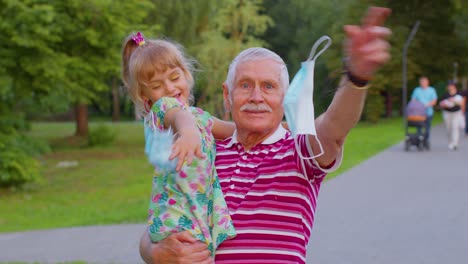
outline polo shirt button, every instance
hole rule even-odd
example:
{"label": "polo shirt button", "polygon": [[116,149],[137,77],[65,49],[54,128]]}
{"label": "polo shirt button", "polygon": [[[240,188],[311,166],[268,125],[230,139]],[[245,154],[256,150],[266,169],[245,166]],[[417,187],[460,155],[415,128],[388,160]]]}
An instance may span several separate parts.
{"label": "polo shirt button", "polygon": [[235,173],[239,173],[240,171],[240,169],[236,169],[235,172]]}
{"label": "polo shirt button", "polygon": [[242,159],[246,160],[247,158],[247,156],[243,156]]}

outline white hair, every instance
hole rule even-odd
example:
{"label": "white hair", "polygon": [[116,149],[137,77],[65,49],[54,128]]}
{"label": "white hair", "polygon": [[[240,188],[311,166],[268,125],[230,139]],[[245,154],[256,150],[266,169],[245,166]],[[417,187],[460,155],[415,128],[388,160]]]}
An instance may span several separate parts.
{"label": "white hair", "polygon": [[231,63],[228,71],[227,78],[225,82],[229,91],[230,96],[235,84],[234,83],[238,65],[248,61],[252,61],[270,59],[280,64],[280,73],[279,80],[282,90],[286,91],[289,85],[289,76],[286,65],[282,58],[278,55],[272,51],[264,48],[258,47],[254,47],[245,50],[238,54]]}

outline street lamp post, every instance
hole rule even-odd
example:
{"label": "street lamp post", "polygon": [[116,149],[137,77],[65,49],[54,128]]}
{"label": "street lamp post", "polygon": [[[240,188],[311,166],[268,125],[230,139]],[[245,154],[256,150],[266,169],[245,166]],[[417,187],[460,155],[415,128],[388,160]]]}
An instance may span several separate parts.
{"label": "street lamp post", "polygon": [[453,76],[453,81],[452,79],[453,83],[457,84],[456,83],[458,82],[457,78],[458,64],[457,62],[453,62],[453,69],[454,67]]}
{"label": "street lamp post", "polygon": [[406,41],[403,49],[402,64],[403,68],[402,79],[402,106],[403,110],[404,122],[405,132],[407,129],[407,124],[406,120],[407,116],[406,112],[407,98],[407,51],[410,43],[414,37],[417,31],[420,24],[420,23],[419,19],[414,25]]}

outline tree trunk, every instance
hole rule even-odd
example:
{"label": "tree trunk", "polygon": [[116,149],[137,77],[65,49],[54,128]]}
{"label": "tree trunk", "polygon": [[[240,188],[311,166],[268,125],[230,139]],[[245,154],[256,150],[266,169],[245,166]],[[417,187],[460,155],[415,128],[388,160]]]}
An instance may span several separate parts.
{"label": "tree trunk", "polygon": [[119,87],[117,86],[115,78],[112,81],[112,90],[113,102],[112,121],[115,122],[119,121],[120,117],[120,104]]}
{"label": "tree trunk", "polygon": [[392,116],[393,108],[392,94],[390,92],[386,92],[386,117],[389,118]]}
{"label": "tree trunk", "polygon": [[82,103],[77,103],[75,107],[76,128],[76,132],[75,134],[76,136],[85,137],[88,135],[88,109],[86,104]]}

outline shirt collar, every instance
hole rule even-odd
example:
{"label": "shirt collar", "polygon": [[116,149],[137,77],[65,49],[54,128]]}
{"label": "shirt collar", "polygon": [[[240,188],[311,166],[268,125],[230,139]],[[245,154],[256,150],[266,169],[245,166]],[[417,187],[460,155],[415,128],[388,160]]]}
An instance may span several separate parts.
{"label": "shirt collar", "polygon": [[[266,139],[260,144],[265,145],[267,145],[275,143],[282,139],[286,135],[287,131],[280,123],[279,125],[275,132]],[[237,129],[236,129],[233,134],[229,142],[226,146],[228,148],[232,147],[234,144],[239,143],[237,139]]]}

